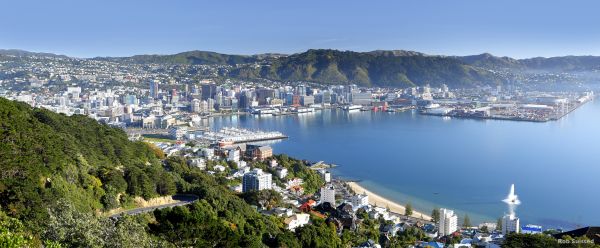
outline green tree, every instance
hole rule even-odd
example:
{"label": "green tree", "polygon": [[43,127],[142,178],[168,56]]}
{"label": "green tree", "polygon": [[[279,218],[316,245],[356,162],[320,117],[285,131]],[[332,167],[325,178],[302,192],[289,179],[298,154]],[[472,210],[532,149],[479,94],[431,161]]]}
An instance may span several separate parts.
{"label": "green tree", "polygon": [[438,223],[440,218],[440,212],[439,208],[434,208],[432,211],[431,218],[432,216],[432,220],[434,223]]}
{"label": "green tree", "polygon": [[469,214],[465,214],[463,222],[463,226],[464,228],[468,228],[472,226],[471,220],[470,219],[468,215]]}
{"label": "green tree", "polygon": [[410,202],[408,203],[407,203],[405,207],[405,211],[404,215],[407,216],[412,216],[413,212],[412,206]]}
{"label": "green tree", "polygon": [[157,182],[157,193],[164,196],[165,195],[173,195],[177,192],[177,188],[176,184],[172,175],[166,172],[163,172],[161,178],[162,179]]}
{"label": "green tree", "polygon": [[112,220],[105,217],[96,217],[93,213],[87,212],[81,212],[76,209],[70,204],[64,201],[58,201],[57,204],[49,209],[49,218],[46,229],[42,236],[51,244],[63,244],[70,247],[149,247],[155,242],[147,233],[143,225],[132,217],[125,216],[117,220]]}
{"label": "green tree", "polygon": [[297,238],[296,238],[294,233],[287,231],[286,231],[276,236],[276,247],[287,248],[300,248],[302,247]]}
{"label": "green tree", "polygon": [[301,243],[302,247],[341,247],[341,240],[337,234],[336,229],[333,223],[327,224],[324,221],[320,220],[315,222],[311,225],[306,225],[297,229],[296,234],[300,243]]}
{"label": "green tree", "polygon": [[415,227],[409,227],[404,230],[404,231],[399,233],[396,238],[399,244],[404,247],[413,245],[418,241],[424,241],[428,238],[427,237],[425,233],[422,229]]}
{"label": "green tree", "polygon": [[282,196],[277,192],[273,190],[263,190],[259,191],[252,191],[244,193],[241,196],[246,202],[252,205],[258,206],[263,209],[271,209],[276,207],[283,202]]}
{"label": "green tree", "polygon": [[562,247],[558,244],[557,240],[549,236],[538,234],[522,234],[513,233],[506,235],[502,245],[503,248],[521,248],[525,247],[538,248],[545,248]]}
{"label": "green tree", "polygon": [[119,204],[118,194],[117,190],[113,187],[109,185],[109,186],[106,187],[105,194],[102,198],[101,200],[104,207],[107,210],[113,209],[119,207],[120,203]]}
{"label": "green tree", "polygon": [[24,225],[18,220],[7,216],[4,212],[0,211],[0,247],[13,248],[27,247],[33,245],[32,238],[30,234],[26,233]]}

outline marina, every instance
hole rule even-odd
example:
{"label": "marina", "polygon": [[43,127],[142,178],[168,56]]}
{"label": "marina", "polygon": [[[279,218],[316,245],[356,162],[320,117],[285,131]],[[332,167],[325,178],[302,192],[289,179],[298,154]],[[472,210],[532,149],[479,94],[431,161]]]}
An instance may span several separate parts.
{"label": "marina", "polygon": [[261,131],[253,131],[246,129],[230,127],[224,127],[217,132],[210,131],[203,133],[199,138],[199,139],[218,144],[222,146],[240,143],[257,142],[262,141],[277,140],[289,138],[287,136],[280,132],[275,131],[271,132]]}

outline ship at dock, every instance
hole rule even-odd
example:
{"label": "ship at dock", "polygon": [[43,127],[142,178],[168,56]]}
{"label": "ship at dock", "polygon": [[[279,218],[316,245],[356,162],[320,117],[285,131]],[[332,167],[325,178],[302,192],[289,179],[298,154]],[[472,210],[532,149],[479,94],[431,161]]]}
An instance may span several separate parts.
{"label": "ship at dock", "polygon": [[220,130],[215,132],[211,131],[205,132],[200,138],[219,145],[220,146],[225,146],[240,143],[245,143],[263,141],[276,140],[289,138],[282,133],[275,131],[268,132],[264,131],[254,131],[246,129],[237,128],[231,127],[225,127]]}

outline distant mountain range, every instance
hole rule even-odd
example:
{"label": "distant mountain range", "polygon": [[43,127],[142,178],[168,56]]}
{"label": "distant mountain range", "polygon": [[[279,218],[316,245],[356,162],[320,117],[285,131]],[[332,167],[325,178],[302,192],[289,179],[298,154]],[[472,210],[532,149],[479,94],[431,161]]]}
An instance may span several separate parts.
{"label": "distant mountain range", "polygon": [[213,52],[203,51],[189,51],[171,55],[137,55],[129,57],[97,57],[92,59],[118,62],[135,63],[139,63],[141,64],[146,63],[169,64],[196,64],[219,65],[231,65],[253,63],[258,62],[265,59],[276,58],[287,55],[273,54],[261,54],[248,56],[244,55],[230,55]]}
{"label": "distant mountain range", "polygon": [[600,56],[568,56],[544,58],[545,57],[539,57],[524,59],[515,59],[508,57],[498,57],[487,53],[478,55],[466,56],[461,57],[457,56],[453,57],[470,65],[483,68],[494,69],[532,70],[551,72],[568,72],[589,71],[600,70]]}
{"label": "distant mountain range", "polygon": [[[571,72],[587,72],[600,70],[600,56],[569,56],[545,58],[540,57],[525,59],[495,56],[488,53],[468,56],[451,56],[429,55],[417,52],[400,50],[380,50],[368,52],[358,52],[321,49],[311,50],[291,55],[279,54],[231,55],[205,51],[192,51],[169,55],[137,55],[129,57],[97,57],[92,59],[124,63],[193,64],[220,65],[238,65],[229,72],[229,76],[245,79],[262,78],[285,81],[306,81],[330,84],[336,83],[354,83],[365,86],[388,86],[439,85],[443,83],[456,87],[466,87],[478,85],[491,85],[503,83],[507,80],[497,72],[525,73],[530,72],[552,73]],[[31,55],[65,57],[65,56],[46,53],[34,53],[18,50],[0,50],[0,55],[25,56]]]}
{"label": "distant mountain range", "polygon": [[55,57],[68,58],[68,56],[63,55],[59,55],[51,53],[35,52],[31,52],[23,50],[15,49],[0,49],[0,55],[10,56],[25,57],[31,56],[48,57]]}

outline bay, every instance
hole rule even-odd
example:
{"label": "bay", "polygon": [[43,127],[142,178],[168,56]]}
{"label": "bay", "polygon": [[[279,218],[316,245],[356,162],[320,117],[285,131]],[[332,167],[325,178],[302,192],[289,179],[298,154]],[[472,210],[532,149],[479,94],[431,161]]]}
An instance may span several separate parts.
{"label": "bay", "polygon": [[336,109],[318,111],[314,113],[289,116],[257,116],[253,115],[216,117],[209,120],[212,128],[217,129],[226,126],[283,132],[289,139],[272,144],[275,153],[284,153],[297,158],[333,163],[340,166],[332,170],[335,176],[360,180],[360,184],[383,196],[403,204],[409,202],[417,209],[429,214],[434,207],[446,207],[459,212],[459,223],[465,213],[475,222],[494,222],[508,211],[502,200],[509,191],[510,184],[514,183],[522,203],[516,210],[522,224],[537,224],[549,228],[573,228],[580,225],[600,225],[600,131],[600,100],[586,104],[560,120],[544,123],[446,118],[420,115],[414,111],[397,113],[379,112],[348,112]]}

